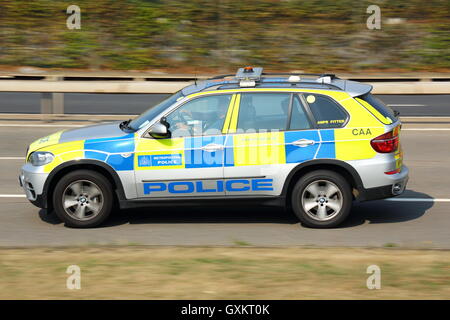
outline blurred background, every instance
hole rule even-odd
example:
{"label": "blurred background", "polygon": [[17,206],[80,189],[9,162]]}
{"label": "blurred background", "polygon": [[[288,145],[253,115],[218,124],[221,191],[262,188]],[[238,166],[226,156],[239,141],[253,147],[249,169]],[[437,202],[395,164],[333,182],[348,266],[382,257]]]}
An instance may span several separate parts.
{"label": "blurred background", "polygon": [[[125,0],[121,1],[105,0],[88,1],[82,0],[36,0],[31,2],[22,0],[0,0],[0,70],[10,70],[25,66],[40,68],[104,70],[157,70],[180,73],[211,73],[235,70],[238,66],[255,65],[278,71],[300,70],[312,72],[343,71],[355,73],[377,71],[401,72],[420,71],[444,72],[450,70],[450,23],[449,2],[445,0],[373,0],[369,1],[353,0],[261,0],[257,1],[239,0],[198,0],[194,1],[174,0]],[[81,29],[69,30],[66,25],[68,6],[75,4],[81,8]],[[376,4],[381,8],[381,30],[369,30],[365,24],[371,14],[366,12],[368,6]]]}
{"label": "blurred background", "polygon": [[[221,299],[322,299],[450,299],[450,244],[449,227],[450,180],[441,173],[450,171],[450,4],[448,0],[194,0],[90,0],[0,0],[0,299],[56,298]],[[315,230],[302,227],[294,217],[280,209],[262,208],[211,209],[207,208],[159,208],[126,211],[116,215],[102,228],[83,230],[67,228],[51,213],[35,208],[26,200],[16,178],[25,160],[25,151],[30,142],[59,130],[66,130],[104,121],[124,120],[135,116],[198,78],[232,72],[246,65],[260,66],[269,71],[333,72],[342,78],[371,83],[377,96],[401,113],[402,139],[406,162],[411,172],[408,188],[397,202],[377,201],[356,205],[350,219],[341,227],[331,230]],[[65,286],[67,265],[78,264],[83,273],[82,290],[68,291]],[[367,290],[368,265],[379,265],[382,271],[382,290]],[[381,11],[381,29],[369,29],[367,23],[373,12],[367,12],[370,5],[378,5]],[[67,9],[72,4],[81,9],[80,29],[69,29],[67,23],[71,16]]]}

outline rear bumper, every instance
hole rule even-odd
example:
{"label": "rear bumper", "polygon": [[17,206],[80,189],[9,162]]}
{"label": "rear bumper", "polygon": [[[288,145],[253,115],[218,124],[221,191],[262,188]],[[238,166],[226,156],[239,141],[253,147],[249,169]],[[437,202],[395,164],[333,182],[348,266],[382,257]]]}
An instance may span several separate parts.
{"label": "rear bumper", "polygon": [[363,201],[376,200],[388,198],[397,196],[403,193],[406,187],[409,177],[409,169],[405,166],[403,166],[401,172],[393,175],[386,175],[386,180],[388,178],[389,184],[377,187],[369,188],[361,188],[357,197],[356,197],[358,201]]}

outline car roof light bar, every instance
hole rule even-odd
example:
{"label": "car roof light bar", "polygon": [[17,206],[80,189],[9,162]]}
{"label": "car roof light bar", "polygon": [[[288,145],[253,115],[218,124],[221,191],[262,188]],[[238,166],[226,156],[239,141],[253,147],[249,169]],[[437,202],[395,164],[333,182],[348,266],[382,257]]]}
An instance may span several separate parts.
{"label": "car roof light bar", "polygon": [[243,68],[239,68],[236,74],[235,78],[239,80],[252,80],[259,81],[263,72],[263,68],[259,67],[247,67]]}

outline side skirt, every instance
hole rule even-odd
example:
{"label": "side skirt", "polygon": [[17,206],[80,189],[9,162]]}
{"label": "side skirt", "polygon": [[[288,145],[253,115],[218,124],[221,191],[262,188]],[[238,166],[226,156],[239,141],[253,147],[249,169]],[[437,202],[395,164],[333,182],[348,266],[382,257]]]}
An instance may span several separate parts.
{"label": "side skirt", "polygon": [[141,199],[123,200],[119,200],[120,209],[138,208],[143,207],[153,207],[176,206],[204,207],[205,206],[226,206],[230,207],[237,206],[253,206],[257,205],[266,206],[278,206],[283,207],[286,202],[286,198],[279,196],[262,196],[258,197],[246,196],[212,196],[208,197],[182,197]]}

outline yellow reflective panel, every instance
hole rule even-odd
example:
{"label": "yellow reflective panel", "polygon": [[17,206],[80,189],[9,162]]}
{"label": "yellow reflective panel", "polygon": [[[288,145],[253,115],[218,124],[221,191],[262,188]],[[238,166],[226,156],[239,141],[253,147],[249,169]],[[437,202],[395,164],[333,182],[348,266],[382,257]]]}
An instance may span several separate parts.
{"label": "yellow reflective panel", "polygon": [[55,155],[55,159],[50,163],[44,166],[44,172],[50,172],[58,165],[67,161],[84,158],[84,140],[79,140],[81,141],[76,141],[64,143],[59,144],[47,147],[45,150],[51,152]]}
{"label": "yellow reflective panel", "polygon": [[365,108],[352,98],[339,101],[340,104],[346,109],[350,116],[350,119],[346,126],[347,127],[355,128],[360,127],[380,127],[384,128],[384,125],[373,115],[365,109]]}
{"label": "yellow reflective panel", "polygon": [[171,139],[138,139],[137,142],[134,163],[135,170],[181,169],[185,167],[184,142],[184,138],[173,138]]}
{"label": "yellow reflective panel", "polygon": [[336,158],[340,160],[352,160],[369,159],[377,155],[370,144],[370,141],[374,138],[384,133],[386,129],[383,127],[371,127],[363,126],[365,127],[334,129],[335,139],[335,146]]}
{"label": "yellow reflective panel", "polygon": [[236,97],[236,95],[233,95],[230,102],[227,112],[226,116],[222,130],[222,133],[227,133],[228,129],[230,125],[231,118],[233,111],[235,103]]}
{"label": "yellow reflective panel", "polygon": [[30,145],[27,156],[32,152],[45,147],[56,144],[58,143],[62,133],[65,131],[63,130],[47,136],[39,139],[30,144]]}
{"label": "yellow reflective panel", "polygon": [[255,133],[239,134],[233,135],[234,162],[235,166],[255,165],[278,164],[282,164],[286,162],[285,157],[284,134],[283,132],[269,132],[267,133]]}
{"label": "yellow reflective panel", "polygon": [[238,119],[239,112],[240,106],[241,95],[237,93],[236,97],[232,115],[231,117],[229,131],[231,133],[235,133],[236,131]]}

